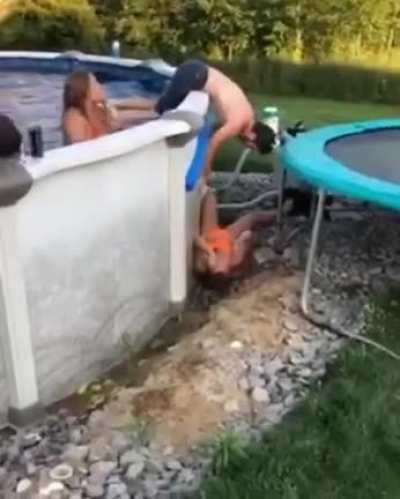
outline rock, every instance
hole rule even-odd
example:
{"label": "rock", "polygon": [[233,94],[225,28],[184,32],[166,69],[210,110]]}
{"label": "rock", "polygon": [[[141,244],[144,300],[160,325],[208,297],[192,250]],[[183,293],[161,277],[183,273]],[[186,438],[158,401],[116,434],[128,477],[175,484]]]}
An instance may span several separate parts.
{"label": "rock", "polygon": [[64,463],[55,467],[49,471],[49,475],[52,480],[64,482],[72,478],[74,472],[72,466],[66,463]]}
{"label": "rock", "polygon": [[125,475],[126,480],[129,482],[136,481],[143,471],[145,466],[144,461],[139,461],[135,463],[134,463],[129,466],[127,471]]}
{"label": "rock", "polygon": [[173,446],[168,446],[164,449],[163,454],[165,456],[170,456],[174,454],[175,450]]}
{"label": "rock", "polygon": [[283,378],[278,381],[278,384],[281,389],[285,394],[293,389],[293,382],[288,378]]}
{"label": "rock", "polygon": [[0,487],[1,489],[1,484],[2,484],[4,479],[6,478],[7,474],[7,469],[4,467],[0,466]]}
{"label": "rock", "polygon": [[264,265],[264,264],[273,262],[277,259],[277,255],[276,254],[271,248],[267,247],[261,247],[254,251],[254,257],[256,261],[259,265]]}
{"label": "rock", "polygon": [[313,373],[313,372],[310,368],[306,367],[304,368],[303,368],[299,371],[299,375],[303,378],[308,378],[312,377]]}
{"label": "rock", "polygon": [[283,324],[286,329],[291,332],[297,332],[299,328],[298,324],[292,319],[288,318],[285,318]]}
{"label": "rock", "polygon": [[144,457],[135,450],[130,450],[128,451],[127,451],[121,456],[120,461],[120,465],[124,467],[124,466],[128,466],[132,464],[137,463],[144,462]]}
{"label": "rock", "polygon": [[116,470],[118,466],[117,462],[111,461],[107,462],[102,461],[94,463],[90,467],[90,471],[91,475],[92,475],[98,479],[102,478],[104,482],[115,470]]}
{"label": "rock", "polygon": [[297,297],[292,293],[285,293],[284,295],[279,298],[279,302],[281,303],[284,308],[291,312],[297,312],[299,306]]}
{"label": "rock", "polygon": [[98,410],[92,412],[90,416],[88,421],[87,426],[90,430],[95,430],[99,425],[100,427],[103,420],[104,415],[102,411]]}
{"label": "rock", "polygon": [[196,477],[193,471],[189,469],[185,468],[187,469],[183,469],[179,474],[177,478],[177,482],[184,483],[188,483],[193,482],[196,478]]}
{"label": "rock", "polygon": [[18,461],[20,456],[20,450],[17,444],[12,444],[7,450],[7,461],[11,464],[12,464]]}
{"label": "rock", "polygon": [[169,459],[165,464],[165,465],[168,470],[175,471],[179,471],[182,469],[182,465],[179,460],[173,459]]}
{"label": "rock", "polygon": [[67,463],[75,467],[80,467],[86,459],[88,455],[89,451],[89,446],[83,446],[69,445],[65,450],[62,455],[62,459]]}
{"label": "rock", "polygon": [[80,428],[75,428],[71,430],[69,434],[69,440],[72,444],[76,445],[80,445],[82,443],[83,439],[83,437],[82,432]]}
{"label": "rock", "polygon": [[7,491],[15,490],[18,482],[18,475],[15,471],[11,471],[7,473],[8,474],[4,477],[4,481],[2,482],[3,488],[6,492]]}
{"label": "rock", "polygon": [[283,417],[284,413],[284,408],[283,404],[279,403],[280,404],[273,404],[268,406],[268,408],[266,412],[266,420],[272,424],[275,425],[280,423]]}
{"label": "rock", "polygon": [[273,377],[284,368],[284,364],[280,358],[278,357],[277,357],[272,360],[265,362],[264,367],[264,372],[268,377],[270,379]]}
{"label": "rock", "polygon": [[115,432],[111,440],[111,445],[113,449],[115,449],[118,454],[121,454],[128,450],[131,446],[132,445],[132,441],[127,436],[120,432]]}
{"label": "rock", "polygon": [[[37,471],[37,466],[32,462],[27,462],[26,465],[26,474],[31,477],[35,475]],[[0,479],[1,481],[1,477]]]}
{"label": "rock", "polygon": [[28,492],[32,487],[32,481],[28,479],[23,479],[19,481],[16,488],[16,493],[19,494],[23,494]]}
{"label": "rock", "polygon": [[121,496],[128,494],[128,490],[126,485],[122,482],[118,484],[110,484],[107,489],[106,499],[120,499]]}
{"label": "rock", "polygon": [[88,497],[93,498],[102,498],[104,495],[104,488],[102,484],[98,484],[88,483],[86,487],[86,493]]}
{"label": "rock", "polygon": [[28,433],[24,435],[23,436],[21,442],[22,447],[26,449],[37,445],[42,439],[40,433],[34,432],[30,433]]}
{"label": "rock", "polygon": [[249,382],[247,378],[243,378],[239,380],[238,385],[239,389],[245,392],[247,392],[249,391],[251,387]]}
{"label": "rock", "polygon": [[243,343],[239,341],[234,341],[230,344],[230,348],[234,350],[242,350],[243,348]]}
{"label": "rock", "polygon": [[284,407],[287,409],[292,409],[296,402],[296,399],[294,393],[289,393],[289,395],[285,398],[284,403]]}
{"label": "rock", "polygon": [[107,461],[112,460],[117,457],[117,453],[115,449],[114,450],[108,442],[108,439],[102,437],[98,437],[89,444],[89,453],[88,460],[92,463],[98,461]]}
{"label": "rock", "polygon": [[144,484],[145,494],[146,494],[145,498],[153,499],[157,497],[159,490],[158,485],[158,481],[154,480],[146,480]]}
{"label": "rock", "polygon": [[253,389],[252,393],[252,397],[255,402],[260,403],[268,403],[270,400],[270,398],[267,390],[263,388],[257,387]]}
{"label": "rock", "polygon": [[55,482],[51,482],[47,485],[39,489],[39,495],[46,497],[50,497],[54,494],[58,493],[59,492],[63,492],[65,488],[63,484],[61,482],[53,481]]}
{"label": "rock", "polygon": [[230,413],[230,414],[233,413],[239,412],[240,409],[239,404],[237,400],[233,399],[234,400],[231,400],[226,403],[225,402],[224,408],[225,412]]}
{"label": "rock", "polygon": [[202,348],[205,350],[209,350],[215,347],[216,344],[216,340],[213,338],[205,338],[201,343]]}
{"label": "rock", "polygon": [[304,359],[302,355],[295,353],[291,353],[289,356],[289,362],[293,365],[299,365],[304,364]]}
{"label": "rock", "polygon": [[258,387],[260,388],[264,387],[266,383],[264,379],[260,377],[250,376],[248,380],[251,389],[253,389]]}

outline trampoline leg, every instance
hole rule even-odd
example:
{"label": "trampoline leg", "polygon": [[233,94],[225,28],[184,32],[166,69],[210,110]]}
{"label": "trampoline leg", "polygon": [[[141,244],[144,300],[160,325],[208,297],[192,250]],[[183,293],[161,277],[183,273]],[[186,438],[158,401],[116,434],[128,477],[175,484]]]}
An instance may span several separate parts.
{"label": "trampoline leg", "polygon": [[277,216],[278,236],[278,240],[283,226],[283,214],[284,196],[284,192],[286,181],[286,171],[282,166],[279,171],[278,180],[278,205]]}
{"label": "trampoline leg", "polygon": [[319,234],[321,225],[324,208],[326,192],[321,188],[318,192],[318,200],[317,207],[312,230],[312,235],[310,247],[307,262],[303,286],[301,301],[301,308],[306,315],[308,312],[308,298],[310,285],[311,281],[311,277],[315,255],[317,250]]}

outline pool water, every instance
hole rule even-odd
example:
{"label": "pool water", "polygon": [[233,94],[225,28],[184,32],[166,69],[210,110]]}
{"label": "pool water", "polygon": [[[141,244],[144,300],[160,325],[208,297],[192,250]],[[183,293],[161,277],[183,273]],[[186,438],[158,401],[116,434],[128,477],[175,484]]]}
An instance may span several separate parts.
{"label": "pool water", "polygon": [[[61,116],[62,112],[62,97],[64,84],[66,76],[62,74],[49,74],[29,72],[16,72],[0,71],[0,112],[8,115],[15,121],[24,136],[24,142],[27,149],[27,130],[34,125],[41,125],[43,129],[43,137],[46,150],[62,146]],[[121,98],[137,96],[155,98],[157,94],[147,91],[139,81],[131,80],[115,81],[102,82],[106,90],[107,96],[111,98]]]}

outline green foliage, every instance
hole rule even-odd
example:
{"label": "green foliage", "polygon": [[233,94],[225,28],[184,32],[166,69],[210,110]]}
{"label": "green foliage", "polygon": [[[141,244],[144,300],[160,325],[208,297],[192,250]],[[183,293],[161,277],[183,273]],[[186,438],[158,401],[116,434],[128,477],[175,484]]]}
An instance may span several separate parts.
{"label": "green foliage", "polygon": [[104,31],[93,9],[86,0],[25,0],[15,2],[12,8],[2,20],[0,35],[0,45],[2,49],[27,49],[52,50],[75,49],[94,51],[101,49],[103,41]]}
{"label": "green foliage", "polygon": [[38,48],[55,49],[80,48],[86,50],[94,50],[118,36],[128,52],[137,56],[144,55],[162,56],[174,60],[196,55],[224,62],[243,58],[254,59],[275,56],[284,56],[295,62],[320,62],[332,57],[350,61],[368,55],[378,55],[383,60],[389,60],[400,46],[400,3],[396,0],[280,0],[182,0],[177,2],[170,0],[3,0],[0,10],[1,29],[0,40],[2,48]]}
{"label": "green foliage", "polygon": [[366,101],[388,103],[400,103],[400,74],[396,72],[373,69],[334,63],[319,64],[311,63],[303,63],[299,64],[278,59],[238,59],[229,64],[220,62],[214,62],[218,67],[237,81],[241,83],[246,91],[250,92],[285,95],[310,96],[324,98],[330,98],[348,101]]}
{"label": "green foliage", "polygon": [[126,43],[134,50],[135,54],[148,54],[166,57],[170,57],[180,53],[183,49],[181,40],[183,31],[183,26],[180,21],[182,18],[182,3],[168,0],[123,0],[120,18],[116,24],[116,30],[122,40]]}
{"label": "green foliage", "polygon": [[217,436],[210,446],[210,451],[212,454],[212,469],[215,474],[222,476],[232,465],[235,461],[244,457],[245,455],[245,443],[242,436],[237,432],[232,429],[227,428]]}
{"label": "green foliage", "polygon": [[104,27],[106,31],[107,35],[107,41],[114,39],[116,35],[116,29],[117,21],[119,17],[122,7],[122,0],[89,0],[89,2],[94,8],[97,16]]}
{"label": "green foliage", "polygon": [[351,100],[365,100],[400,103],[400,81],[397,74],[378,70],[374,71],[342,64],[327,64],[326,60],[359,61],[368,57],[375,66],[378,59],[386,63],[400,53],[400,2],[396,0],[299,0],[183,0],[176,2],[169,0],[3,0],[0,9],[0,48],[55,50],[77,49],[90,52],[104,51],[112,39],[119,37],[125,55],[137,58],[162,57],[175,64],[186,57],[201,56],[220,66],[249,91],[285,95],[304,95]]}

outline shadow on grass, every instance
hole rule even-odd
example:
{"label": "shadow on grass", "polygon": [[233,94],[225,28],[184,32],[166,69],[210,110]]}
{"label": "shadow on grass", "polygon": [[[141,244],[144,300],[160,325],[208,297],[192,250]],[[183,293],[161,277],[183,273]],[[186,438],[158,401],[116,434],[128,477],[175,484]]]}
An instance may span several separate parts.
{"label": "shadow on grass", "polygon": [[[225,462],[226,466],[218,466],[218,471],[204,481],[200,497],[206,499],[375,499],[379,498],[396,499],[400,497],[400,371],[398,363],[379,352],[359,344],[352,344],[343,350],[325,382],[315,386],[306,401],[281,425],[275,430],[265,434],[261,443],[241,448],[237,453],[233,450]],[[369,336],[400,352],[400,292],[396,292],[373,301],[367,327]]]}

